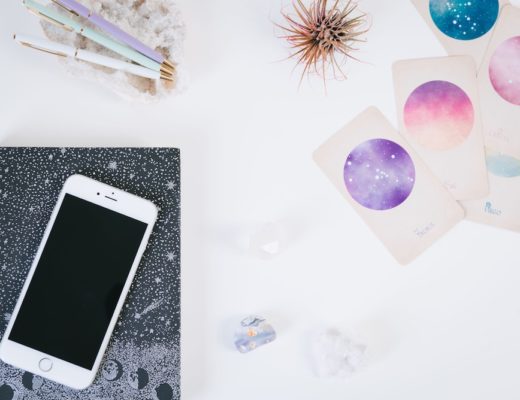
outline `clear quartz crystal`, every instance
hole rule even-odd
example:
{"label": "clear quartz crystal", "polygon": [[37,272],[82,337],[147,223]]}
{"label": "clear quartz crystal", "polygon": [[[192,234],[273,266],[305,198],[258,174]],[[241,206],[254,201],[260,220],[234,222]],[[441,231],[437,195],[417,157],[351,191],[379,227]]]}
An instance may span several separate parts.
{"label": "clear quartz crystal", "polygon": [[312,344],[312,355],[315,372],[320,377],[335,377],[344,378],[349,377],[363,364],[366,349],[365,345],[357,343],[337,330],[331,329],[323,332],[316,337]]}
{"label": "clear quartz crystal", "polygon": [[242,320],[238,329],[235,334],[235,346],[239,352],[244,353],[251,351],[276,339],[276,333],[272,326],[262,317],[252,315],[247,317]]}
{"label": "clear quartz crystal", "polygon": [[268,222],[270,223],[265,223],[250,236],[249,245],[250,251],[256,256],[262,258],[271,258],[279,254],[284,249],[286,238],[286,233],[284,227],[278,222]]}

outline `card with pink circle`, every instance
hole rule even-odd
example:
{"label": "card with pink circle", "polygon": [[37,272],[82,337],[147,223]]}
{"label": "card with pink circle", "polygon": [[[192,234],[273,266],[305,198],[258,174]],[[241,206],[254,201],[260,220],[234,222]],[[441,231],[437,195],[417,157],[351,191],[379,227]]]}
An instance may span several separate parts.
{"label": "card with pink circle", "polygon": [[397,260],[402,264],[409,263],[426,249],[437,239],[443,235],[464,216],[463,210],[424,163],[418,154],[394,128],[378,109],[372,107],[363,112],[316,150],[314,154],[314,160],[334,185]]}
{"label": "card with pink circle", "polygon": [[393,67],[395,93],[400,131],[444,185],[457,200],[477,199],[487,195],[489,190],[485,160],[484,145],[480,113],[480,105],[477,88],[475,63],[472,58],[465,56],[446,57],[397,61]]}
{"label": "card with pink circle", "polygon": [[483,128],[486,146],[494,150],[509,154],[520,159],[520,9],[512,6],[505,6],[500,15],[498,23],[484,58],[482,66],[478,74],[478,82],[482,108]]}

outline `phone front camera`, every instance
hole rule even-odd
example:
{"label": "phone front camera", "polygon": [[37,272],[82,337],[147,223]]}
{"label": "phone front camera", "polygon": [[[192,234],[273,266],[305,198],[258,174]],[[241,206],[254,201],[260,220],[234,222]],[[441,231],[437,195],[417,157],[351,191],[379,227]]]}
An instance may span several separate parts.
{"label": "phone front camera", "polygon": [[100,195],[99,191],[98,193],[97,191],[97,195]]}

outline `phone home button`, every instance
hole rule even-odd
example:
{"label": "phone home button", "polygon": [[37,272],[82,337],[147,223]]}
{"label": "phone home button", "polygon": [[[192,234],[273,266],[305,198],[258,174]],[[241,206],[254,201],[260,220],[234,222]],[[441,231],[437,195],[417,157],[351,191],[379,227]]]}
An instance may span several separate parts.
{"label": "phone home button", "polygon": [[51,360],[47,358],[42,358],[39,362],[39,367],[43,372],[47,372],[51,370],[53,364]]}

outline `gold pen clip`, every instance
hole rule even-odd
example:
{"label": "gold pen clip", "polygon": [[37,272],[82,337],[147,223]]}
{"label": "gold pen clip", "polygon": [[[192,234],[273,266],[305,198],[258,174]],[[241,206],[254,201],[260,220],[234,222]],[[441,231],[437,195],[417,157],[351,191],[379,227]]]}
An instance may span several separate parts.
{"label": "gold pen clip", "polygon": [[59,27],[72,32],[73,30],[72,28],[63,23],[45,15],[37,11],[28,8],[28,11],[45,20],[52,24],[53,24]]}
{"label": "gold pen clip", "polygon": [[75,11],[71,9],[70,9],[58,1],[56,0],[52,0],[53,4],[54,3],[68,12],[74,15],[79,17],[79,14]]}

